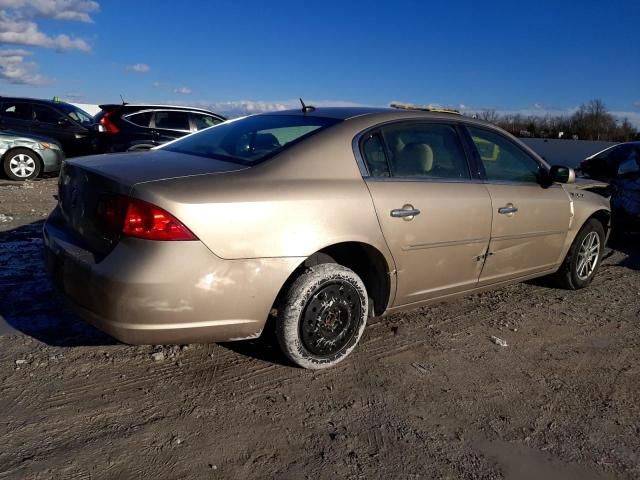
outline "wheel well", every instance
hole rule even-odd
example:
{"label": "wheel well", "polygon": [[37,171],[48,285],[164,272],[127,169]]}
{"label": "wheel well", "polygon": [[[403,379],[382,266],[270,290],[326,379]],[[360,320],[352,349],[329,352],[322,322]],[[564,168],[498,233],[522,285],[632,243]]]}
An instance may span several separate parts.
{"label": "wheel well", "polygon": [[282,288],[278,297],[285,292],[294,280],[306,269],[322,263],[337,263],[351,269],[361,278],[372,301],[373,305],[372,311],[374,315],[380,315],[385,311],[389,298],[390,288],[389,267],[382,253],[374,247],[360,242],[346,242],[326,247],[308,257],[290,276]]}
{"label": "wheel well", "polygon": [[604,210],[598,210],[589,217],[589,219],[595,219],[599,221],[602,225],[605,232],[605,239],[610,231],[611,225],[611,212]]}

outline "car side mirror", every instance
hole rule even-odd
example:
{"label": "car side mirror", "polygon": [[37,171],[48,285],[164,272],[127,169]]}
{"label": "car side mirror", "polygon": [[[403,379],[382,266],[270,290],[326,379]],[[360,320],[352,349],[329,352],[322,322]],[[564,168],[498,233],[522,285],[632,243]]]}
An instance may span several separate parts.
{"label": "car side mirror", "polygon": [[548,180],[549,184],[553,183],[557,183],[570,184],[575,183],[576,177],[575,170],[571,168],[563,166],[554,165],[550,169],[548,175]]}

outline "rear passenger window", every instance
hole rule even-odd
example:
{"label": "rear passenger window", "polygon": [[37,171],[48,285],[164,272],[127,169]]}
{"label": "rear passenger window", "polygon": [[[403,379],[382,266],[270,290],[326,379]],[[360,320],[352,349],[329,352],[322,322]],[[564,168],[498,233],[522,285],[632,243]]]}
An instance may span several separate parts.
{"label": "rear passenger window", "polygon": [[390,173],[385,154],[383,144],[381,140],[380,135],[376,133],[365,138],[362,143],[362,153],[366,163],[370,176],[377,177],[389,177]]}
{"label": "rear passenger window", "polygon": [[454,127],[446,124],[424,123],[399,123],[381,129],[389,156],[388,160],[391,177],[400,177],[434,179],[470,179],[470,173],[462,144]]}
{"label": "rear passenger window", "polygon": [[156,111],[155,116],[155,127],[165,129],[189,131],[190,129],[189,120],[189,116],[187,112],[175,111]]}
{"label": "rear passenger window", "polygon": [[23,103],[9,102],[5,102],[2,106],[2,116],[8,118],[20,120],[31,120],[31,109],[29,104]]}
{"label": "rear passenger window", "polygon": [[138,126],[144,127],[148,127],[153,113],[154,112],[148,111],[146,112],[134,113],[125,117],[126,120]]}

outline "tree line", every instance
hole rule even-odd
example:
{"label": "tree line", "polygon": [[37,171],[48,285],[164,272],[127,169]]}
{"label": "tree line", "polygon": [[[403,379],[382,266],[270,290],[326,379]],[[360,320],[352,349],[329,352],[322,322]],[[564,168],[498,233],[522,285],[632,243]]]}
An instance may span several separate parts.
{"label": "tree line", "polygon": [[511,115],[501,115],[493,109],[484,110],[474,114],[474,117],[487,121],[496,125],[519,137],[554,138],[624,142],[635,140],[640,140],[640,131],[626,118],[620,120],[608,112],[603,101],[596,99],[582,105],[572,115],[540,116],[515,114]]}

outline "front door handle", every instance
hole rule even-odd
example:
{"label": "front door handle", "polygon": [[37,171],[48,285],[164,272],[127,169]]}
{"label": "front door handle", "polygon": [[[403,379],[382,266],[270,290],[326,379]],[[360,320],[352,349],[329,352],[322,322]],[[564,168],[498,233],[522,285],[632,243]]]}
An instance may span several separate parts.
{"label": "front door handle", "polygon": [[420,214],[420,210],[415,208],[409,204],[405,204],[402,208],[398,209],[393,209],[390,213],[392,217],[397,218],[402,218],[407,221],[412,220],[415,216]]}
{"label": "front door handle", "polygon": [[498,209],[498,213],[503,214],[510,215],[510,216],[517,212],[519,210],[512,203],[508,203],[507,205]]}

